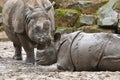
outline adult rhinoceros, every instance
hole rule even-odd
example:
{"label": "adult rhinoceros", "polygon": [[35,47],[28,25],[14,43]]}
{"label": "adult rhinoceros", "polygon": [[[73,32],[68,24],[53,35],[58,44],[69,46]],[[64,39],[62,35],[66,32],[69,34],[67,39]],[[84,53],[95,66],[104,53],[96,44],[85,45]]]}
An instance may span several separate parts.
{"label": "adult rhinoceros", "polygon": [[[101,70],[112,70],[112,71],[116,70],[120,70],[120,39],[120,35],[116,34],[106,33],[86,33],[78,31],[79,32],[74,32],[66,35],[61,37],[61,40],[60,38],[60,34],[56,34],[55,37],[55,46],[57,42],[56,53],[56,58],[53,59],[53,56],[55,57],[55,55],[52,56],[49,54],[54,54],[51,51],[47,50],[44,51],[43,54],[38,51],[37,54],[38,59],[37,64],[46,65],[50,62],[52,62],[52,60],[56,60],[56,63],[54,68],[62,70],[75,71],[81,71],[86,70],[84,71]],[[60,40],[59,42],[59,38]]]}
{"label": "adult rhinoceros", "polygon": [[27,55],[26,62],[27,63],[34,63],[35,60],[34,55],[34,48],[37,43],[37,48],[44,48],[45,44],[50,44],[51,42],[51,31],[52,33],[55,29],[54,22],[54,10],[52,6],[52,5],[49,0],[7,0],[4,5],[3,10],[3,18],[4,28],[6,33],[9,38],[13,43],[15,48],[15,54],[13,58],[17,60],[21,60],[22,59],[21,50],[22,45],[25,50]]}

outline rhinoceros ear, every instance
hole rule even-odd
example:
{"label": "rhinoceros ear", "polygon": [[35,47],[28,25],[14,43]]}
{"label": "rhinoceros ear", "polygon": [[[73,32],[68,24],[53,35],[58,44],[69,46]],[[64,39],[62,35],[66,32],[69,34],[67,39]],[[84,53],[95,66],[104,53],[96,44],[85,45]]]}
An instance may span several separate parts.
{"label": "rhinoceros ear", "polygon": [[52,7],[53,6],[55,5],[55,2],[54,2],[49,6],[44,9],[48,12]]}
{"label": "rhinoceros ear", "polygon": [[61,33],[55,33],[54,38],[54,42],[60,41],[61,37]]}

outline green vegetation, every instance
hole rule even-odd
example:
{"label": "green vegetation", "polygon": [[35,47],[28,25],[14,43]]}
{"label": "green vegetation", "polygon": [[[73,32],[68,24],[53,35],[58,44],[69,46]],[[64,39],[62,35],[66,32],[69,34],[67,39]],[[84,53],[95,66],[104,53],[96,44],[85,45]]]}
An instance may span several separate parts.
{"label": "green vegetation", "polygon": [[61,26],[57,26],[57,28],[56,32],[59,32],[63,34],[64,33],[70,33],[76,30],[73,29],[75,28],[69,27]]}
{"label": "green vegetation", "polygon": [[3,26],[4,25],[0,26],[0,31],[3,31]]}
{"label": "green vegetation", "polygon": [[2,7],[0,7],[0,14],[2,11]]}
{"label": "green vegetation", "polygon": [[62,8],[54,10],[56,11],[56,15],[60,17],[66,16],[64,15],[69,12],[74,13],[78,13],[78,11],[74,9],[63,9]]}
{"label": "green vegetation", "polygon": [[56,9],[55,19],[56,21],[56,26],[60,27],[58,26],[67,27],[65,28],[70,27],[74,27],[74,25],[75,25],[77,20],[81,14],[79,11],[72,9],[63,9],[59,8],[61,9]]}

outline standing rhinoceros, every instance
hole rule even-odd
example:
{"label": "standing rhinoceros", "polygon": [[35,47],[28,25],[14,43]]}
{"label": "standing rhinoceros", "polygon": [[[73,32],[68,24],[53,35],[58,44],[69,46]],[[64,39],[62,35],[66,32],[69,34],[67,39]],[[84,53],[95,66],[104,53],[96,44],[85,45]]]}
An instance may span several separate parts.
{"label": "standing rhinoceros", "polygon": [[[55,37],[55,44],[53,44],[58,46],[59,47],[55,47],[57,51],[56,52],[56,58],[55,55],[55,54],[52,56],[52,55],[49,54],[53,54],[51,51],[49,53],[49,49],[44,51],[44,54],[43,54],[38,51],[37,53],[38,59],[37,64],[46,65],[50,62],[48,61],[52,62],[52,61],[51,60],[56,60],[55,63],[56,62],[55,66],[57,66],[53,68],[64,70],[73,71],[82,71],[102,70],[112,70],[112,71],[116,70],[120,70],[120,39],[120,35],[116,34],[106,33],[86,33],[78,31],[66,35],[61,37],[61,40],[60,38],[60,34],[56,34]],[[53,58],[54,55],[55,58],[53,59]],[[52,59],[50,60],[50,56]],[[42,64],[45,63],[47,64]],[[59,38],[60,40],[59,42]],[[49,59],[48,58],[49,55]],[[42,56],[39,56],[40,55]]]}
{"label": "standing rhinoceros", "polygon": [[51,42],[52,37],[51,36],[51,31],[52,33],[55,29],[54,22],[54,10],[52,6],[52,5],[49,0],[7,0],[4,5],[3,10],[3,17],[4,29],[6,33],[9,38],[13,43],[15,48],[15,54],[13,58],[17,60],[21,60],[22,58],[21,51],[21,47],[23,47],[26,52],[27,56],[26,59],[26,63],[34,63],[35,60],[34,55],[34,48],[36,45],[38,49],[46,47],[45,46],[45,44],[48,44],[48,46]]}

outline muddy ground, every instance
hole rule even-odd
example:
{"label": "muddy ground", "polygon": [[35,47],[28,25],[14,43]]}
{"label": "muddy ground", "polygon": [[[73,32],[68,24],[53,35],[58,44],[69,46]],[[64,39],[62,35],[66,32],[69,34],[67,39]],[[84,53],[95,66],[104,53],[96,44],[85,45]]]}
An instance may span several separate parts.
{"label": "muddy ground", "polygon": [[49,71],[45,70],[47,71],[42,71],[42,66],[28,65],[24,64],[25,56],[26,56],[24,50],[23,53],[23,59],[24,57],[23,61],[17,61],[12,59],[13,53],[14,53],[14,49],[11,42],[10,41],[6,41],[4,42],[0,41],[0,80],[120,80],[120,73],[119,71],[113,72],[106,71],[104,72],[84,72],[86,71],[78,72],[56,72],[58,71],[53,72]]}

